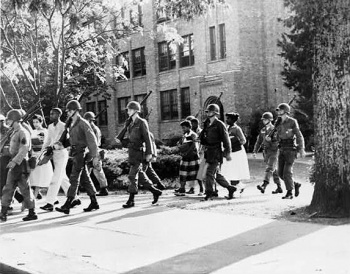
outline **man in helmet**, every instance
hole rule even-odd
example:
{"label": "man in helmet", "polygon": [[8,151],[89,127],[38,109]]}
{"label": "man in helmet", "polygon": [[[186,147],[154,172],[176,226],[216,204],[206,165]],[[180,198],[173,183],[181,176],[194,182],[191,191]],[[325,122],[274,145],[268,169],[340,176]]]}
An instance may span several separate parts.
{"label": "man in helmet", "polygon": [[154,186],[145,173],[146,165],[143,165],[143,161],[150,162],[153,156],[153,149],[151,137],[149,130],[147,121],[139,116],[139,112],[141,111],[141,107],[139,103],[135,101],[132,101],[128,103],[126,108],[128,115],[131,119],[130,123],[127,128],[129,137],[128,152],[130,168],[128,178],[130,182],[128,189],[129,195],[129,200],[122,206],[125,208],[129,208],[135,206],[134,197],[138,192],[138,178],[142,181],[144,186],[148,188],[153,193],[153,200],[152,204],[156,204],[162,192]]}
{"label": "man in helmet", "polygon": [[[209,104],[206,110],[207,119],[204,123],[204,127],[200,135],[200,140],[205,149],[204,153],[204,157],[208,166],[205,177],[206,179],[206,195],[204,200],[210,200],[215,194],[213,190],[213,185],[215,181],[225,188],[227,188],[229,192],[227,199],[233,199],[233,195],[236,190],[236,186],[231,186],[225,177],[221,174],[220,167],[223,161],[224,156],[229,162],[231,159],[230,152],[231,154],[231,144],[228,132],[226,127],[224,123],[217,118],[220,113],[219,105],[215,104]],[[222,144],[224,148],[224,151],[222,151]]]}
{"label": "man in helmet", "polygon": [[[99,209],[99,205],[96,198],[96,191],[92,181],[87,172],[87,167],[85,157],[87,152],[86,149],[88,148],[90,156],[93,162],[93,166],[99,169],[100,168],[99,163],[98,149],[97,140],[93,131],[87,121],[81,117],[80,112],[81,108],[80,103],[76,100],[72,100],[67,103],[66,107],[67,115],[72,120],[68,129],[69,133],[69,141],[71,146],[70,155],[72,158],[72,171],[70,175],[70,186],[68,190],[67,199],[65,203],[62,207],[56,207],[56,210],[63,213],[68,214],[70,213],[70,209],[75,198],[79,187],[80,181],[89,196],[91,201],[88,207],[83,209],[86,212]],[[80,180],[81,175],[82,179]]]}
{"label": "man in helmet", "polygon": [[8,111],[6,119],[7,123],[13,130],[10,141],[9,147],[9,151],[11,158],[7,166],[8,170],[8,174],[5,187],[4,185],[1,201],[1,208],[0,221],[7,221],[7,213],[17,186],[18,186],[24,199],[24,206],[30,210],[27,216],[22,219],[25,221],[36,220],[38,217],[35,212],[35,202],[33,194],[30,188],[28,180],[30,171],[27,166],[28,154],[31,144],[31,138],[29,133],[24,128],[21,123],[22,117],[21,111],[18,108]]}
{"label": "man in helmet", "polygon": [[[97,169],[93,167],[92,170],[95,176],[98,181],[100,186],[100,190],[97,196],[108,196],[108,188],[107,190],[108,185],[106,177],[102,168]],[[86,119],[89,123],[97,139],[98,146],[102,145],[101,144],[101,138],[102,136],[101,131],[94,123],[96,119],[95,115],[93,112],[89,111],[84,114],[84,119]],[[99,165],[102,167],[102,163],[101,158],[99,161]]]}
{"label": "man in helmet", "polygon": [[300,153],[301,157],[305,157],[305,150],[304,139],[299,127],[297,120],[289,116],[290,112],[290,107],[287,103],[282,103],[278,105],[276,110],[280,118],[281,116],[281,123],[276,127],[277,131],[277,136],[279,149],[278,162],[278,173],[280,178],[284,180],[287,192],[283,199],[293,199],[293,194],[292,192],[294,188],[296,198],[299,194],[299,190],[301,185],[293,181],[293,166],[294,162],[297,157],[298,152]]}
{"label": "man in helmet", "polygon": [[0,140],[6,144],[0,144],[3,146],[1,151],[0,158],[0,197],[2,194],[2,189],[4,186],[6,182],[7,176],[7,171],[6,167],[10,160],[9,147],[8,141],[5,141],[4,137],[5,138],[9,129],[5,121],[6,119],[4,115],[0,114]]}
{"label": "man in helmet", "polygon": [[283,192],[281,186],[280,180],[276,169],[278,149],[277,133],[274,126],[271,122],[273,121],[273,114],[270,112],[264,112],[261,119],[263,123],[264,127],[261,129],[253,150],[253,157],[256,158],[256,152],[257,154],[262,146],[263,152],[264,162],[266,163],[266,167],[264,175],[263,184],[257,186],[261,193],[264,193],[266,188],[270,181],[271,175],[274,181],[277,186],[276,190],[272,191],[273,194],[281,193]]}

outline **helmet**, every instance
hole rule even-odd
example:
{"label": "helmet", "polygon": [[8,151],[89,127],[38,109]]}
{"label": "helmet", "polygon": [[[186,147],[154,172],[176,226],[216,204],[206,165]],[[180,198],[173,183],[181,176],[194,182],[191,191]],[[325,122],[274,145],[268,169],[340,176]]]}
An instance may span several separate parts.
{"label": "helmet", "polygon": [[141,110],[141,108],[140,103],[139,103],[135,101],[131,101],[127,104],[126,109],[130,109],[140,112]]}
{"label": "helmet", "polygon": [[218,105],[216,104],[209,104],[207,107],[206,112],[212,111],[216,113],[217,114],[221,113],[220,112],[220,109]]}
{"label": "helmet", "polygon": [[289,105],[285,103],[281,103],[281,105],[280,103],[276,109],[276,111],[281,110],[283,110],[288,113],[290,112],[290,107]]}
{"label": "helmet", "polygon": [[270,112],[266,112],[262,114],[262,118],[260,119],[267,119],[272,121],[273,119],[273,114]]}
{"label": "helmet", "polygon": [[94,113],[90,111],[88,113],[87,111],[84,115],[84,119],[89,120],[93,120],[93,122],[96,118]]}
{"label": "helmet", "polygon": [[79,110],[81,109],[81,105],[80,105],[79,101],[75,100],[71,100],[67,103],[66,108],[66,110]]}
{"label": "helmet", "polygon": [[14,121],[20,121],[22,118],[22,114],[20,110],[21,109],[14,109],[10,110],[7,114],[7,115],[6,119]]}
{"label": "helmet", "polygon": [[4,115],[0,114],[0,121],[4,121],[6,119]]}

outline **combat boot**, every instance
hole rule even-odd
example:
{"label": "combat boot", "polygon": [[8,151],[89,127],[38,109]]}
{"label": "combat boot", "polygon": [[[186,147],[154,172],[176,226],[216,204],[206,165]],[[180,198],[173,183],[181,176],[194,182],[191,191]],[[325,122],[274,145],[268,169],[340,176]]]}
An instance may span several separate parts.
{"label": "combat boot", "polygon": [[74,208],[76,206],[81,205],[81,200],[77,198],[75,199],[71,202],[70,208]]}
{"label": "combat boot", "polygon": [[60,207],[56,207],[56,209],[55,207],[56,211],[66,214],[69,214],[70,212],[71,204],[73,200],[73,198],[72,197],[68,197],[64,205]]}
{"label": "combat boot", "polygon": [[277,185],[277,186],[276,190],[272,191],[272,194],[276,194],[283,193],[283,191],[280,185]]}
{"label": "combat boot", "polygon": [[0,217],[0,221],[5,222],[7,221],[7,217],[8,207],[2,206],[1,209]]}
{"label": "combat boot", "polygon": [[295,197],[298,197],[299,195],[301,184],[297,182],[294,182],[295,193]]}
{"label": "combat boot", "polygon": [[229,186],[228,189],[229,193],[227,194],[229,195],[224,197],[228,200],[230,200],[234,198],[233,194],[234,196],[234,192],[238,189],[234,186]]}
{"label": "combat boot", "polygon": [[29,212],[27,216],[22,219],[23,221],[27,221],[36,220],[38,219],[38,217],[35,212],[34,209],[29,209]]}
{"label": "combat boot", "polygon": [[282,197],[282,199],[293,199],[293,197],[292,190],[288,190],[285,196]]}
{"label": "combat boot", "polygon": [[124,204],[121,206],[124,208],[129,208],[134,207],[135,203],[134,202],[134,198],[135,194],[130,194],[129,197],[128,201]]}
{"label": "combat boot", "polygon": [[153,186],[151,186],[149,190],[150,190],[153,195],[153,199],[152,204],[156,204],[157,203],[159,198],[162,194],[162,191],[161,191]]}
{"label": "combat boot", "polygon": [[104,188],[101,188],[99,192],[96,196],[108,196],[109,194],[107,187],[102,187]]}
{"label": "combat boot", "polygon": [[269,183],[270,182],[268,182],[264,180],[262,185],[258,185],[257,187],[258,191],[259,189],[261,193],[264,194],[266,188]]}
{"label": "combat boot", "polygon": [[89,212],[93,210],[97,210],[99,209],[99,205],[98,203],[95,195],[91,196],[90,197],[91,201],[88,207],[83,209],[85,213],[86,212]]}

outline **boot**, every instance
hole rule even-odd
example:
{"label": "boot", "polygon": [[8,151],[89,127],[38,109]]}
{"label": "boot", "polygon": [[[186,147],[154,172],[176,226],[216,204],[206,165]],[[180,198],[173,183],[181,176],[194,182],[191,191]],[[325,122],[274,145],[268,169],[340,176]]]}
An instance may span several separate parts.
{"label": "boot", "polygon": [[0,216],[0,221],[5,222],[7,221],[7,215],[8,207],[2,206]]}
{"label": "boot", "polygon": [[280,185],[277,185],[277,186],[276,190],[272,191],[272,195],[273,194],[283,193],[283,191]]}
{"label": "boot", "polygon": [[293,197],[292,190],[288,190],[285,196],[281,198],[284,199],[293,199]]}
{"label": "boot", "polygon": [[195,192],[194,193],[194,189],[192,186],[189,191],[186,192],[186,194],[194,194]]}
{"label": "boot", "polygon": [[213,200],[214,194],[214,192],[210,192],[206,191],[205,196],[201,201],[206,201]]}
{"label": "boot", "polygon": [[60,207],[55,207],[56,211],[66,214],[69,214],[70,212],[70,210],[73,199],[72,197],[67,197],[67,199],[64,205]]}
{"label": "boot", "polygon": [[152,204],[156,204],[157,203],[159,198],[162,194],[162,191],[161,191],[153,186],[152,187],[151,185],[150,190],[153,195],[153,199]]}
{"label": "boot", "polygon": [[230,200],[234,198],[234,192],[238,189],[234,186],[229,186],[228,189],[229,193],[228,196],[224,197],[229,200]]}
{"label": "boot", "polygon": [[268,182],[264,180],[262,185],[258,185],[257,188],[259,191],[260,189],[260,192],[264,194],[266,188],[269,183],[270,182]]}
{"label": "boot", "polygon": [[123,208],[129,208],[134,207],[135,203],[134,205],[134,198],[135,194],[130,194],[129,197],[128,201],[124,204],[123,203]]}
{"label": "boot", "polygon": [[71,204],[70,208],[74,208],[76,206],[81,205],[81,200],[77,198],[78,199],[74,199]]}
{"label": "boot", "polygon": [[91,201],[88,207],[83,209],[85,213],[86,212],[89,212],[93,210],[97,210],[99,209],[99,205],[98,203],[95,195],[91,196],[90,197]]}
{"label": "boot", "polygon": [[36,220],[38,219],[38,217],[35,212],[34,209],[34,208],[30,209],[29,208],[29,212],[27,216],[22,219],[23,221],[27,221]]}
{"label": "boot", "polygon": [[175,196],[185,196],[185,188],[180,187],[182,188],[177,189],[175,193]]}
{"label": "boot", "polygon": [[109,194],[107,187],[104,187],[100,189],[100,192],[95,196],[108,196]]}
{"label": "boot", "polygon": [[48,211],[52,212],[54,207],[53,206],[53,205],[48,203],[44,206],[40,207],[40,209],[47,211]]}
{"label": "boot", "polygon": [[164,190],[166,188],[164,184],[163,183],[159,181],[157,184],[157,189],[162,190]]}
{"label": "boot", "polygon": [[300,183],[294,182],[295,193],[295,197],[298,197],[299,196],[299,192],[301,185]]}

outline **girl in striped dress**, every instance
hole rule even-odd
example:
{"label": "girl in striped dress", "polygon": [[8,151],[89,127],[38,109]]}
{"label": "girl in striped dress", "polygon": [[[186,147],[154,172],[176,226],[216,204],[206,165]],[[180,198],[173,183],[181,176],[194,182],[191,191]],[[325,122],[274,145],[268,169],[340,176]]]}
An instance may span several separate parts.
{"label": "girl in striped dress", "polygon": [[174,195],[180,196],[184,196],[186,192],[185,187],[186,183],[188,183],[191,189],[186,193],[190,194],[194,194],[194,185],[196,181],[197,174],[199,167],[198,143],[197,141],[198,137],[196,133],[190,129],[192,126],[190,121],[186,120],[180,123],[184,134],[180,141],[178,142],[178,146],[180,153],[182,157],[180,164],[180,173],[179,171],[180,179],[180,187]]}

